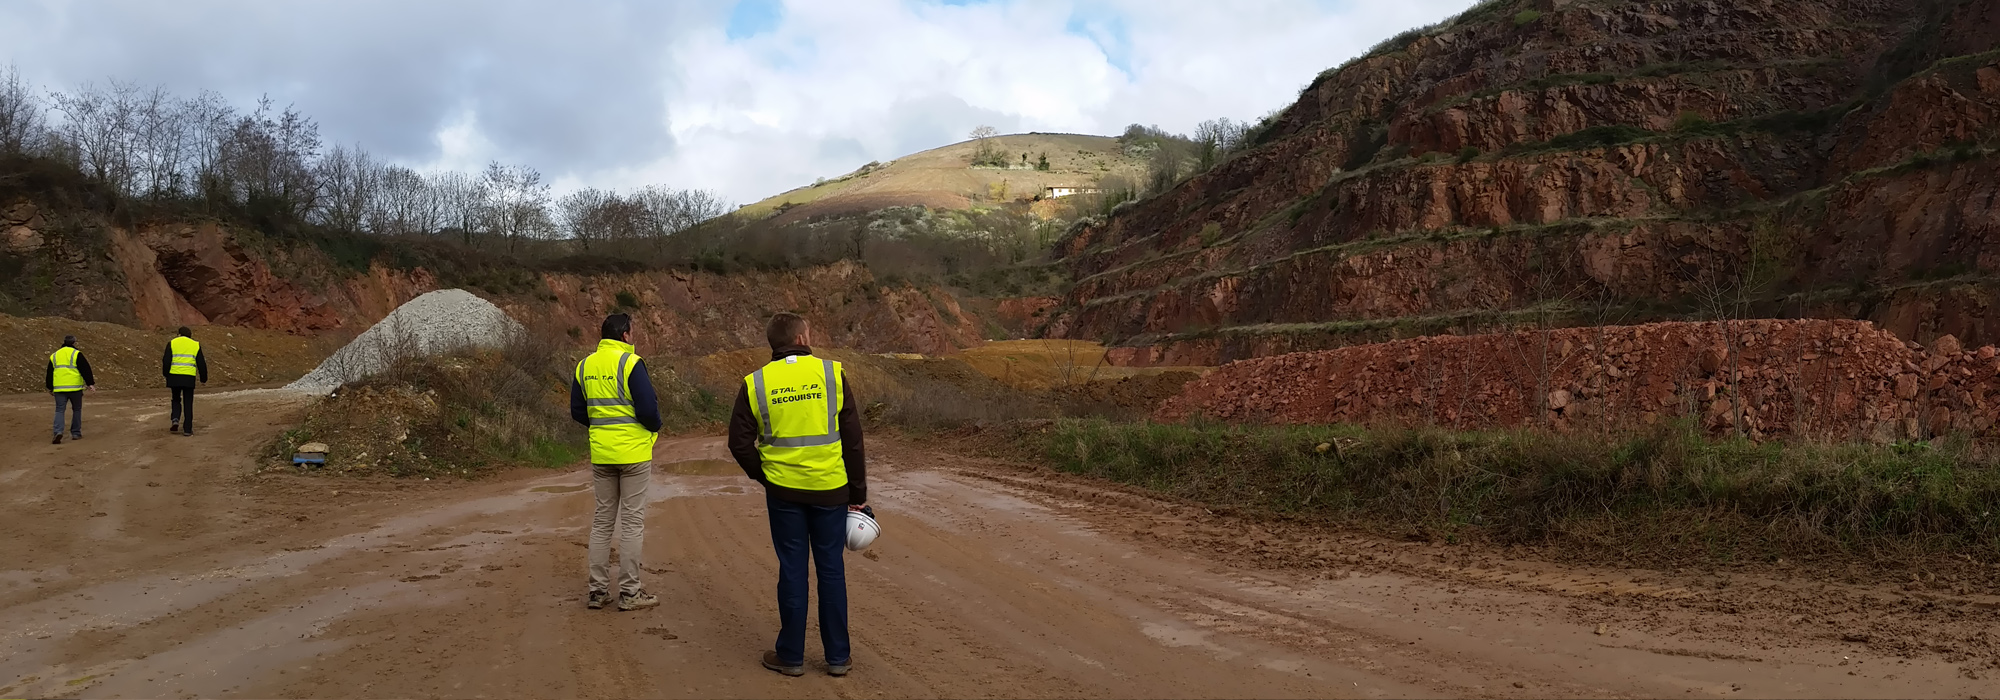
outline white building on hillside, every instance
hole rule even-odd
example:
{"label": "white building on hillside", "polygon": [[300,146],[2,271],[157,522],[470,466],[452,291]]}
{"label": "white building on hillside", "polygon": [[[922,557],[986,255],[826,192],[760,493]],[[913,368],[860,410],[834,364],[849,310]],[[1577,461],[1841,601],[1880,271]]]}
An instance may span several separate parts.
{"label": "white building on hillside", "polygon": [[1101,188],[1080,186],[1048,186],[1043,189],[1042,198],[1049,199],[1065,197],[1080,194],[1088,194],[1101,192]]}

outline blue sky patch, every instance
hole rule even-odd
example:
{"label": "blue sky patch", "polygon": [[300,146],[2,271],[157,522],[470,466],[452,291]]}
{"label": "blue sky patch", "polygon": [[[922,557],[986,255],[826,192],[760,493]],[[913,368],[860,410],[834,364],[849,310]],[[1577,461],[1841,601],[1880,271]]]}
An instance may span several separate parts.
{"label": "blue sky patch", "polygon": [[781,0],[738,0],[732,8],[725,30],[726,37],[732,41],[739,40],[774,30],[778,25],[783,15],[783,8]]}
{"label": "blue sky patch", "polygon": [[1084,5],[1077,8],[1065,25],[1066,32],[1089,39],[1097,46],[1110,64],[1128,76],[1133,76],[1131,39],[1128,25],[1124,17],[1103,6]]}

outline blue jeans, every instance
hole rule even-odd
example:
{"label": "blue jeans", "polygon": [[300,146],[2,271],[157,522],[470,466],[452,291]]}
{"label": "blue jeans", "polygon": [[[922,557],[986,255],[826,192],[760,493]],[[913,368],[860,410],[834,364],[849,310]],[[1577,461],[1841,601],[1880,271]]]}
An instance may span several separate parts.
{"label": "blue jeans", "polygon": [[847,508],[793,504],[766,495],[773,543],[779,562],[777,594],[781,626],[775,649],[779,662],[788,665],[803,665],[808,591],[807,568],[809,554],[816,569],[819,591],[819,625],[822,644],[829,664],[847,664],[850,660],[846,590],[843,559]]}
{"label": "blue jeans", "polygon": [[55,409],[53,424],[53,434],[59,436],[64,432],[64,418],[65,404],[68,404],[72,412],[72,419],[70,423],[70,430],[72,435],[80,437],[81,433],[81,418],[83,406],[83,391],[78,391],[54,393]]}

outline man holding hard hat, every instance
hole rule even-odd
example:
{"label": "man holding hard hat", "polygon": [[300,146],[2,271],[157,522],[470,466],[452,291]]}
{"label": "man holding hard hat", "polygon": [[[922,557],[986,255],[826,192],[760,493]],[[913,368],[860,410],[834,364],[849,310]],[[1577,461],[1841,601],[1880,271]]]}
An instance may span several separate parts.
{"label": "man holding hard hat", "polygon": [[[812,357],[807,320],[789,312],[773,316],[766,330],[773,361],[748,376],[736,398],[728,432],[728,447],[745,474],[765,487],[773,544],[779,560],[778,603],[781,627],[774,649],[763,652],[763,666],[791,677],[804,674],[808,559],[814,565],[819,591],[819,628],[829,674],[844,677],[851,668],[843,552],[849,541],[849,511],[866,512],[865,462],[859,412],[840,362]],[[866,521],[864,540],[875,532],[872,518],[856,517]]]}

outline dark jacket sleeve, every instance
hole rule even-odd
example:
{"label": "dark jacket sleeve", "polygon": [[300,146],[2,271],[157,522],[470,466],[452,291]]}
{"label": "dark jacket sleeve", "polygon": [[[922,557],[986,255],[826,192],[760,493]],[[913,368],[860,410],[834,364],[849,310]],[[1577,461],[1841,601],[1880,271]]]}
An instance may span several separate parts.
{"label": "dark jacket sleeve", "polygon": [[583,392],[579,384],[573,377],[570,389],[570,416],[577,423],[588,426],[588,414]]}
{"label": "dark jacket sleeve", "polygon": [[79,353],[77,360],[78,368],[83,379],[85,385],[89,387],[95,387],[94,374],[87,358]]}
{"label": "dark jacket sleeve", "polygon": [[652,432],[660,432],[663,424],[658,404],[657,396],[643,360],[639,360],[628,377],[628,391],[633,401],[636,414],[642,426]]}
{"label": "dark jacket sleeve", "polygon": [[749,478],[760,483],[766,482],[760,454],[756,446],[759,429],[755,415],[750,406],[749,390],[746,386],[737,391],[727,431],[727,444],[730,454]]}
{"label": "dark jacket sleeve", "polygon": [[161,371],[163,377],[171,377],[171,354],[172,356],[171,342],[163,350],[161,361]]}
{"label": "dark jacket sleeve", "polygon": [[208,370],[205,359],[205,351],[198,350],[195,357],[199,381],[205,384],[208,380]]}
{"label": "dark jacket sleeve", "polygon": [[54,366],[53,357],[47,362],[46,380],[45,378],[46,391],[54,392]]}
{"label": "dark jacket sleeve", "polygon": [[867,490],[863,431],[859,408],[849,384],[843,382],[843,406],[838,418],[840,427],[843,460],[847,474],[850,505],[863,505],[867,503]]}

